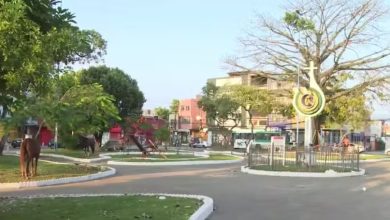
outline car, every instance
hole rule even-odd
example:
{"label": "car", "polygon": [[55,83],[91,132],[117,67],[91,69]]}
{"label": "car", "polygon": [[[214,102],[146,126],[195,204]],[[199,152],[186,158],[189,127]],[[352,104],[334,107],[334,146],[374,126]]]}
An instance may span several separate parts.
{"label": "car", "polygon": [[[54,139],[51,139],[49,142],[48,147],[52,149],[56,148],[55,147],[55,143]],[[57,148],[63,148],[61,144],[59,143],[57,143]]]}
{"label": "car", "polygon": [[197,143],[193,143],[191,146],[194,148],[207,148],[208,146],[208,145],[207,141],[201,141]]}
{"label": "car", "polygon": [[17,138],[13,140],[10,142],[10,143],[13,148],[20,148],[20,146],[23,140],[22,138]]}
{"label": "car", "polygon": [[355,144],[350,144],[349,147],[351,147],[357,152],[361,153],[365,151],[366,150],[364,146]]}
{"label": "car", "polygon": [[386,149],[384,153],[385,153],[385,154],[390,156],[390,148],[389,148],[387,149]]}

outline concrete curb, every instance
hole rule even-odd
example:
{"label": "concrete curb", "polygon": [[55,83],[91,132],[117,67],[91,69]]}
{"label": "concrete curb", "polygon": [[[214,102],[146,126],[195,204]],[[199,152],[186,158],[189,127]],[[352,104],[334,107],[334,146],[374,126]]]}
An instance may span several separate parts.
{"label": "concrete curb", "polygon": [[62,155],[52,154],[44,153],[39,154],[42,156],[46,156],[50,157],[66,159],[72,161],[84,163],[89,163],[98,162],[109,159],[108,157],[103,157],[99,155],[99,158],[93,158],[89,159],[83,158],[78,158]]}
{"label": "concrete curb", "polygon": [[[227,164],[236,163],[244,161],[245,160],[241,157],[233,155],[229,155],[229,156],[233,156],[237,158],[236,160],[220,160],[198,161],[192,161],[162,162],[131,162],[115,161],[111,160],[107,161],[108,166],[109,165],[117,165],[138,166],[167,166],[188,165],[202,165],[223,164]],[[122,152],[116,153],[118,152],[114,153],[109,153],[101,154],[102,156],[109,157],[109,155],[120,155],[127,154],[134,155],[141,154],[137,152],[122,153]],[[200,154],[196,155],[195,153],[195,156],[204,157],[208,157],[208,155],[204,155]],[[176,155],[176,153],[164,153],[167,155]],[[194,153],[183,153],[186,154],[192,155]]]}
{"label": "concrete curb", "polygon": [[241,168],[241,172],[249,174],[258,175],[269,176],[290,177],[305,177],[326,178],[346,177],[361,176],[365,174],[365,169],[361,169],[357,172],[353,171],[346,173],[339,173],[332,171],[327,172],[323,173],[319,173],[299,172],[292,172],[274,171],[270,171],[256,170],[250,169],[246,166],[242,166]]}
{"label": "concrete curb", "polygon": [[[42,153],[40,153],[40,156],[46,156],[51,157],[64,159],[77,162],[84,163],[88,163],[99,162],[105,160],[110,159],[110,157],[99,156],[98,158],[90,158],[92,159],[80,158],[72,157],[58,154]],[[16,155],[20,155],[20,152],[16,152]],[[13,154],[9,154],[7,155],[11,155]]]}
{"label": "concrete curb", "polygon": [[[54,179],[35,181],[27,182],[5,183],[0,183],[0,189],[17,188],[30,188],[55,185],[72,183],[79,182],[88,181],[102,178],[110,176],[116,174],[116,169],[111,167],[103,166],[100,167],[102,168],[106,168],[109,170],[88,175],[73,177]],[[44,160],[39,160],[46,162],[55,164],[59,164],[70,165],[69,163],[63,163],[55,162]]]}
{"label": "concrete curb", "polygon": [[[384,158],[380,159],[371,159],[361,160],[360,158],[359,163],[364,163],[379,162],[390,161],[390,158]],[[343,161],[339,160],[328,160],[329,163],[340,163]],[[291,158],[287,158],[284,160],[289,161],[294,161],[297,159]],[[283,160],[283,158],[281,157],[275,157],[274,160]],[[315,160],[318,162],[325,162],[325,160]],[[266,157],[262,155],[261,155],[261,157]],[[355,160],[356,162],[358,161],[356,160]]]}
{"label": "concrete curb", "polygon": [[210,215],[213,211],[214,207],[214,202],[212,198],[206,196],[200,195],[173,194],[167,194],[149,193],[129,194],[125,194],[121,193],[123,194],[67,194],[45,195],[32,196],[12,197],[4,197],[7,198],[32,199],[37,198],[47,198],[80,197],[89,197],[112,196],[160,196],[171,197],[186,198],[197,199],[203,201],[203,205],[193,214],[192,214],[188,220],[206,220]]}

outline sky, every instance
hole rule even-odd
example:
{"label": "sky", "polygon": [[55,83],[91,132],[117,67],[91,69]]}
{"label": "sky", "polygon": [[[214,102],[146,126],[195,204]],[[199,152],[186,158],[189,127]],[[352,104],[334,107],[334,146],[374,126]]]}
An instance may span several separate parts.
{"label": "sky", "polygon": [[[168,107],[173,99],[186,99],[193,98],[200,93],[208,78],[222,77],[227,76],[228,69],[223,68],[223,58],[234,53],[239,48],[237,38],[244,35],[244,31],[249,28],[255,17],[255,12],[272,15],[283,14],[279,7],[285,1],[281,0],[268,1],[260,0],[247,0],[243,1],[233,0],[185,0],[153,0],[137,0],[63,0],[63,7],[68,8],[75,14],[78,25],[83,29],[93,29],[99,32],[107,42],[107,53],[104,64],[110,67],[118,67],[137,80],[140,88],[144,93],[147,100],[144,106],[145,109],[152,109],[159,106]],[[375,114],[378,117],[390,117],[386,110],[377,106]],[[84,68],[88,66],[75,65],[75,69]]]}

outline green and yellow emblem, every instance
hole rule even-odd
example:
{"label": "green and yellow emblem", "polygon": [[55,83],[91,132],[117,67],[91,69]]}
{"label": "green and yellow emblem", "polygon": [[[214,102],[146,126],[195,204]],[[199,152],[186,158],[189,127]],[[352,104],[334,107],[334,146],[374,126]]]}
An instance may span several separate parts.
{"label": "green and yellow emblem", "polygon": [[314,69],[318,69],[314,65],[313,61],[311,61],[310,64],[308,75],[309,75],[309,88],[301,87],[293,89],[294,96],[293,101],[293,105],[297,112],[301,115],[307,117],[315,117],[323,111],[325,104],[325,96],[323,92],[315,80],[314,75]]}

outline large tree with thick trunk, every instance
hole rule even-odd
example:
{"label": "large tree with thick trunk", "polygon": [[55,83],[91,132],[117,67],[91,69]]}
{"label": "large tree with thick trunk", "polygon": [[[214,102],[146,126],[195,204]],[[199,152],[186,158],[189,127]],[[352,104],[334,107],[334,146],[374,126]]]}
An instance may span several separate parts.
{"label": "large tree with thick trunk", "polygon": [[[284,17],[274,18],[259,14],[255,27],[249,31],[247,37],[240,39],[242,54],[227,58],[226,63],[238,70],[251,71],[269,79],[294,82],[298,80],[298,71],[300,71],[300,86],[308,86],[308,76],[306,71],[300,67],[309,66],[309,62],[313,61],[318,69],[315,73],[315,80],[325,93],[327,104],[333,103],[340,101],[345,97],[356,98],[356,97],[382,101],[387,99],[390,76],[389,72],[390,62],[390,48],[389,33],[382,25],[388,15],[388,7],[380,0],[293,0],[282,8],[286,11]],[[337,116],[338,111],[333,109],[333,113],[326,111],[315,119],[317,129],[323,124],[326,117],[323,115],[331,113]],[[369,110],[364,104],[361,108]]]}
{"label": "large tree with thick trunk", "polygon": [[[52,79],[58,78],[61,71],[60,64],[63,66],[76,62],[98,61],[105,53],[106,43],[102,38],[100,34],[92,30],[80,30],[75,24],[74,15],[67,10],[57,6],[59,1],[53,0],[8,0],[0,2],[0,104],[3,109],[0,120],[5,118],[7,113],[10,113],[16,104],[15,100],[24,101],[29,93],[43,95],[51,85]],[[9,133],[5,132],[0,141],[0,156],[4,148]]]}

